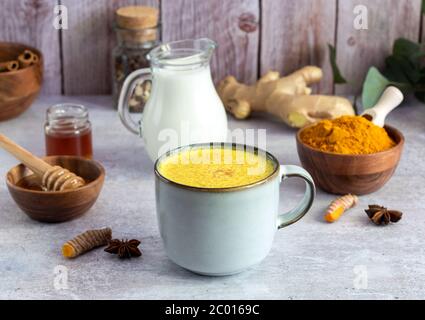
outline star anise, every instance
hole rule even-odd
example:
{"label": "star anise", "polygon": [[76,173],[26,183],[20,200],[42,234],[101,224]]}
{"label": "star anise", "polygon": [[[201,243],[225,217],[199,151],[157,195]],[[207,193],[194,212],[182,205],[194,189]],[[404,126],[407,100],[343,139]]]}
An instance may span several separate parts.
{"label": "star anise", "polygon": [[399,221],[400,220],[402,216],[402,212],[395,210],[389,210],[385,207],[377,205],[368,205],[369,208],[365,210],[365,211],[369,217],[375,224],[380,225],[386,225],[390,223],[391,222],[395,223]]}
{"label": "star anise", "polygon": [[103,251],[105,251],[112,254],[118,254],[119,258],[123,259],[128,258],[135,257],[139,257],[143,254],[141,252],[137,247],[139,246],[140,242],[140,241],[135,239],[129,240],[124,240],[114,239],[109,242],[108,247]]}

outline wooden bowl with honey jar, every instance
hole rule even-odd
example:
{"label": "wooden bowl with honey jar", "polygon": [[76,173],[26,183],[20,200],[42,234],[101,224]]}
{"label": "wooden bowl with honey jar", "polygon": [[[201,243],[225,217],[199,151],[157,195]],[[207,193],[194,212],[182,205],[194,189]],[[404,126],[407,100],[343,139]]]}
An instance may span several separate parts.
{"label": "wooden bowl with honey jar", "polygon": [[350,193],[360,195],[371,193],[383,187],[392,176],[399,162],[401,156],[404,143],[404,138],[401,132],[393,127],[386,125],[384,129],[393,143],[391,147],[383,151],[364,154],[346,154],[321,150],[306,143],[305,139],[303,135],[311,126],[299,130],[296,137],[297,149],[299,157],[303,167],[311,174],[317,186],[330,193],[337,194],[346,194]]}

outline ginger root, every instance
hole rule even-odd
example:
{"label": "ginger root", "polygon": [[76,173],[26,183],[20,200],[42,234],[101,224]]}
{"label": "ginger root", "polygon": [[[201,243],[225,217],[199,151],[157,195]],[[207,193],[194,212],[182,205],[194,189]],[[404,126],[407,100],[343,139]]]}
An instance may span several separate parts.
{"label": "ginger root", "polygon": [[345,211],[355,206],[358,202],[358,198],[356,195],[348,194],[347,194],[333,201],[328,208],[326,213],[324,217],[325,220],[330,223],[334,222],[340,218]]}
{"label": "ginger root", "polygon": [[352,104],[348,99],[336,96],[316,95],[310,95],[312,90],[308,86],[321,80],[323,74],[320,68],[313,66],[307,66],[285,77],[280,77],[279,73],[275,71],[270,71],[260,78],[256,84],[252,86],[239,83],[233,76],[228,76],[218,84],[218,92],[227,111],[233,114],[236,118],[241,119],[247,118],[254,111],[260,111],[270,113],[280,118],[290,126],[299,128],[323,119],[332,119],[344,115],[353,115],[355,114]]}
{"label": "ginger root", "polygon": [[112,237],[112,230],[109,228],[102,228],[104,229],[93,230],[89,230],[77,236],[71,240],[67,241],[62,247],[62,253],[64,257],[69,258],[73,258],[78,256],[96,247],[108,244]]}

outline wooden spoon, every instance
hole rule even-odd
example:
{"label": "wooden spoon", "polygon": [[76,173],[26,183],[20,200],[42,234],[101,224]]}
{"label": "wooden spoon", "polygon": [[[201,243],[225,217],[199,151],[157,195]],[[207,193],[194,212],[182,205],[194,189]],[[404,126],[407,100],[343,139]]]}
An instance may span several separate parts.
{"label": "wooden spoon", "polygon": [[9,153],[14,156],[34,172],[34,174],[41,178],[43,188],[47,191],[60,191],[76,189],[85,185],[84,179],[71,172],[70,171],[59,166],[52,166],[15,143],[4,135],[0,134],[0,147],[7,151]]}
{"label": "wooden spoon", "polygon": [[382,127],[384,126],[386,116],[402,102],[404,97],[401,91],[397,88],[393,86],[389,86],[383,93],[378,101],[374,107],[366,110],[362,114],[362,116],[374,123],[376,125]]}

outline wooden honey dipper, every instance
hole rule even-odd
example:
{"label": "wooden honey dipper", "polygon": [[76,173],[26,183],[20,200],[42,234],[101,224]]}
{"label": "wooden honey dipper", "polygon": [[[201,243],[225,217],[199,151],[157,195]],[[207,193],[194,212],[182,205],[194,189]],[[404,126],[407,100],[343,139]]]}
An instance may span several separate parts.
{"label": "wooden honey dipper", "polygon": [[42,187],[47,191],[61,191],[75,189],[79,188],[85,185],[84,179],[66,169],[59,166],[53,166],[29,152],[5,136],[0,133],[0,147],[2,148],[19,160],[37,175],[41,180]]}

